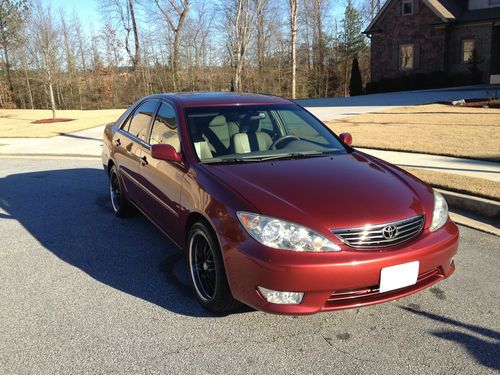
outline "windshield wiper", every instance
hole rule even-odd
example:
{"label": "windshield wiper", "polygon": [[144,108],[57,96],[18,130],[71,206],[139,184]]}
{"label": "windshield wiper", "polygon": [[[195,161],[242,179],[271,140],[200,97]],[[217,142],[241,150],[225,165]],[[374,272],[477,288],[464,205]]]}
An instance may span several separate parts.
{"label": "windshield wiper", "polygon": [[208,164],[227,163],[233,163],[252,162],[256,162],[260,161],[260,159],[250,158],[223,158],[225,159],[219,158],[213,158],[215,159],[205,160],[204,159],[203,163]]}
{"label": "windshield wiper", "polygon": [[335,151],[309,151],[307,152],[295,152],[283,154],[264,156],[259,159],[262,161],[272,160],[283,159],[297,159],[311,157],[325,156],[330,154]]}
{"label": "windshield wiper", "polygon": [[208,164],[223,163],[233,163],[256,162],[283,159],[297,159],[311,157],[316,157],[330,155],[338,151],[339,150],[329,150],[327,151],[314,151],[296,152],[276,154],[271,155],[257,156],[250,156],[235,158],[216,158],[208,160],[202,162]]}

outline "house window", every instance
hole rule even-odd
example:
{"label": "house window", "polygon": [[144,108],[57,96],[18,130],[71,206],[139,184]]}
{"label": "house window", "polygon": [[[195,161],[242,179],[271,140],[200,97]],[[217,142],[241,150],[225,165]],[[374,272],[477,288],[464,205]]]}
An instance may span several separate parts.
{"label": "house window", "polygon": [[410,70],[414,68],[414,44],[406,44],[400,46],[400,69],[403,70]]}
{"label": "house window", "polygon": [[402,15],[412,15],[414,11],[413,6],[413,0],[402,0]]}
{"label": "house window", "polygon": [[474,39],[467,39],[462,41],[462,63],[468,63],[472,61],[474,57],[475,47],[475,43]]}

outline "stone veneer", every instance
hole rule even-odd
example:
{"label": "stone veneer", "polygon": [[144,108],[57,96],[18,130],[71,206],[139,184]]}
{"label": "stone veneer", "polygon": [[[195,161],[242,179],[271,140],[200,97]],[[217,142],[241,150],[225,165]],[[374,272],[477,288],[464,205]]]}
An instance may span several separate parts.
{"label": "stone veneer", "polygon": [[445,45],[445,29],[441,19],[434,14],[421,0],[414,0],[414,15],[401,16],[401,0],[393,0],[376,24],[374,29],[381,29],[382,33],[373,33],[371,40],[371,73],[372,81],[377,81],[385,77],[392,77],[405,73],[399,69],[399,45],[413,43],[415,47],[415,69],[404,71],[408,73],[426,72],[444,70],[445,59],[444,55]]}

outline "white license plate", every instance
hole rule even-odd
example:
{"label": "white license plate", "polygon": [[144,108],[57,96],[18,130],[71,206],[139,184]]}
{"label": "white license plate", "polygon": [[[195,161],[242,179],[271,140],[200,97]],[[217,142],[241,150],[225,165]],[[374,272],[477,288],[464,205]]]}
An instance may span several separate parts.
{"label": "white license plate", "polygon": [[393,290],[401,288],[415,284],[417,281],[419,269],[419,261],[416,261],[407,263],[388,267],[381,269],[380,289],[380,293],[382,293]]}

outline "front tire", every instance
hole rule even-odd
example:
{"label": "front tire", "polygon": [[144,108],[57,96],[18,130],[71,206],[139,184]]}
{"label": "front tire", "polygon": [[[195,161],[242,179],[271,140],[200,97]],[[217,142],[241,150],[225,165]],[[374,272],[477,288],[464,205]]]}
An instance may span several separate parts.
{"label": "front tire", "polygon": [[191,228],[188,235],[188,270],[196,297],[200,304],[206,309],[213,312],[221,313],[230,311],[236,308],[240,304],[232,296],[229,287],[222,257],[220,247],[216,238],[204,223],[196,223]]}
{"label": "front tire", "polygon": [[123,189],[121,181],[119,177],[117,168],[113,165],[110,170],[109,177],[109,189],[111,202],[113,211],[115,215],[121,218],[127,217],[130,212],[130,204],[126,198]]}

